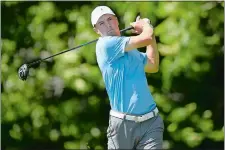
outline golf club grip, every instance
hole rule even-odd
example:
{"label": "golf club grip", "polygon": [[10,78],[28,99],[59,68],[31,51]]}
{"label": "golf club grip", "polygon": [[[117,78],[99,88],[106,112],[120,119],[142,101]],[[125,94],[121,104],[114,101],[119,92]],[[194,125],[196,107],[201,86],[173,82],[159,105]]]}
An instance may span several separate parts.
{"label": "golf club grip", "polygon": [[[35,64],[40,63],[40,62],[48,59],[56,56],[67,52],[70,51],[77,49],[84,46],[98,41],[98,39],[91,41],[78,46],[70,49],[66,50],[63,51],[48,57],[44,58],[45,59],[40,59],[34,62],[28,64],[28,67],[30,67]],[[121,33],[125,31],[133,29],[133,27],[130,27],[120,30]]]}

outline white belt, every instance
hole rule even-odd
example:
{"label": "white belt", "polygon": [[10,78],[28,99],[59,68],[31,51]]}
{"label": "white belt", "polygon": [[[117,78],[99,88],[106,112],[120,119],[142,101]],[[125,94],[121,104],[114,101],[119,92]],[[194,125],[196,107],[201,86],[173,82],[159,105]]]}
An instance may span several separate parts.
{"label": "white belt", "polygon": [[158,112],[157,106],[154,110],[146,114],[138,116],[130,115],[119,112],[112,110],[110,110],[110,115],[115,117],[128,120],[138,122],[142,122],[154,117],[157,116]]}

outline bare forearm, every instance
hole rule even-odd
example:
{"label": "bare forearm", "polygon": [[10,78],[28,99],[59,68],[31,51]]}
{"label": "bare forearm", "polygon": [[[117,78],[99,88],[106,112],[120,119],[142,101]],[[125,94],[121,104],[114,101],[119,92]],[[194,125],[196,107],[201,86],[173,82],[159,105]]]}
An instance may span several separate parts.
{"label": "bare forearm", "polygon": [[148,59],[152,61],[153,64],[156,64],[154,63],[159,61],[159,54],[157,50],[157,46],[155,37],[153,34],[152,39],[152,41],[150,45],[148,45],[146,51]]}
{"label": "bare forearm", "polygon": [[148,59],[149,63],[151,66],[151,68],[158,70],[159,62],[159,53],[157,49],[157,45],[156,40],[154,34],[152,36],[152,40],[151,44],[146,47],[146,52]]}

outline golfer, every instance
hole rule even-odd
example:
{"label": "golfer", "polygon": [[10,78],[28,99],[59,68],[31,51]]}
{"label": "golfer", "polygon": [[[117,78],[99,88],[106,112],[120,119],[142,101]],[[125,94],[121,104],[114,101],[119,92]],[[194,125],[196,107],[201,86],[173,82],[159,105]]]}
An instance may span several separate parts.
{"label": "golfer", "polygon": [[[145,72],[150,73],[154,73],[158,71],[159,61],[159,55],[156,46],[156,41],[154,36],[153,29],[148,18],[142,19],[138,16],[135,22],[131,23],[137,36],[126,37],[120,35],[120,32],[118,20],[113,11],[108,6],[98,6],[91,12],[91,21],[96,33],[100,35],[96,45],[96,52],[97,62],[101,71],[102,75],[109,98],[111,107],[109,121],[109,125],[107,131],[108,145],[108,149],[162,149],[164,125],[163,121],[158,114],[158,110],[150,91],[147,81]],[[146,47],[146,53],[139,52],[136,48]]]}

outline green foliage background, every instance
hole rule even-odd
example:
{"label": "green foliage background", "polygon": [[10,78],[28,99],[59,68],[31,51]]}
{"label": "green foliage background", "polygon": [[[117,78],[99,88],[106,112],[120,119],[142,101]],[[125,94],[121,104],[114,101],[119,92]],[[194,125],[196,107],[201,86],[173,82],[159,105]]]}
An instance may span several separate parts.
{"label": "green foliage background", "polygon": [[[134,21],[137,13],[141,11],[141,16],[150,18],[154,26],[160,54],[160,71],[155,74],[147,74],[149,87],[154,97],[165,123],[164,143],[163,147],[167,149],[171,148],[178,149],[223,148],[224,132],[224,33],[224,2],[90,2],[86,1],[80,2],[10,2],[1,2],[1,38],[2,42],[1,61],[1,149],[12,150],[37,149],[75,149],[87,148],[87,142],[90,148],[105,149],[107,144],[106,131],[108,124],[109,103],[102,78],[96,62],[95,51],[95,44],[85,46],[78,51],[74,51],[58,56],[30,69],[30,75],[26,82],[19,80],[17,74],[17,70],[22,64],[57,53],[65,49],[79,45],[97,38],[97,34],[93,31],[90,21],[90,13],[97,5],[108,5],[115,11],[119,18],[121,29],[129,26],[130,22]],[[125,35],[132,35],[128,31]]]}

